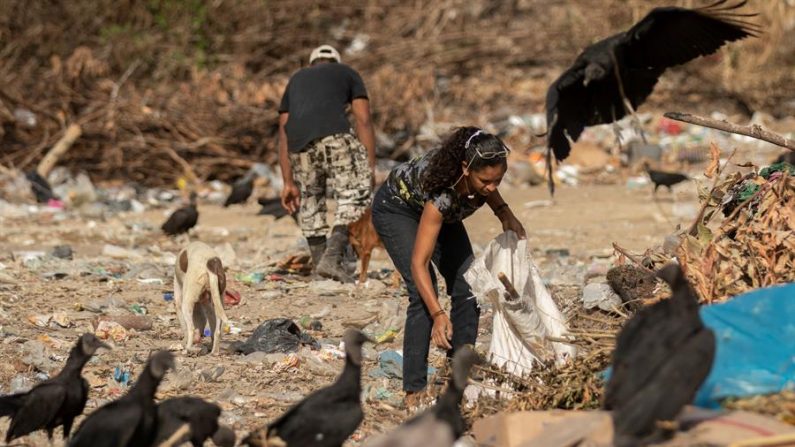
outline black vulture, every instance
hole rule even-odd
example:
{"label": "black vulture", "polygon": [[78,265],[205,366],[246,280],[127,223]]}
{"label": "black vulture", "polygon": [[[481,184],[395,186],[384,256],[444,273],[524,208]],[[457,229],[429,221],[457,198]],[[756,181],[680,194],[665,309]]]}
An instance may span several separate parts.
{"label": "black vulture", "polygon": [[162,231],[168,235],[175,236],[187,232],[196,225],[198,218],[198,211],[196,205],[196,193],[192,192],[190,196],[190,203],[186,206],[175,210],[161,227]]}
{"label": "black vulture", "polygon": [[756,14],[741,13],[736,10],[745,5],[745,0],[733,4],[723,0],[719,0],[712,4],[699,8],[661,7],[653,9],[639,22],[629,29],[588,46],[548,89],[546,103],[548,132],[547,139],[547,163],[551,192],[555,192],[551,177],[552,153],[559,162],[569,155],[571,148],[568,140],[577,141],[585,127],[617,121],[629,112],[628,105],[635,111],[652,92],[659,78],[666,69],[715,52],[726,43],[757,35],[760,31],[758,26],[745,21]]}
{"label": "black vulture", "polygon": [[288,214],[288,212],[281,204],[281,200],[279,197],[271,198],[261,197],[257,200],[261,208],[258,214],[261,215],[271,215],[278,219]]}
{"label": "black vulture", "polygon": [[[188,441],[195,447],[201,447],[208,438],[216,439],[214,435],[219,431],[218,419],[221,413],[221,407],[196,397],[185,396],[168,399],[158,404],[158,428],[155,445],[159,445],[168,439],[186,423],[189,428],[189,433],[182,437],[175,445],[181,445]],[[234,434],[232,434],[232,447],[234,444]]]}
{"label": "black vulture", "polygon": [[656,195],[657,190],[660,186],[664,186],[668,188],[669,192],[671,191],[671,187],[674,185],[684,181],[689,180],[689,177],[683,174],[675,172],[668,172],[651,169],[648,163],[644,163],[644,168],[649,176],[654,186],[654,192]]}
{"label": "black vulture", "polygon": [[697,298],[680,267],[676,264],[668,264],[656,274],[668,283],[673,292],[672,296],[642,309],[624,325],[617,338],[613,359],[611,375],[606,386],[603,405],[606,410],[612,410],[615,433],[615,445],[639,445],[656,440],[665,433],[657,429],[657,422],[673,420],[685,405],[690,403],[711,369],[715,354],[716,344],[713,332],[704,325],[700,317]]}
{"label": "black vulture", "polygon": [[74,447],[144,447],[153,445],[157,432],[157,408],[153,398],[158,386],[168,370],[174,368],[174,357],[169,351],[159,351],[151,355],[144,369],[128,393],[119,399],[103,406],[89,415],[80,426],[67,446]]}
{"label": "black vulture", "polygon": [[473,349],[465,346],[457,349],[452,362],[452,380],[447,389],[434,406],[407,421],[395,430],[387,435],[377,438],[372,441],[365,443],[365,447],[411,447],[421,445],[429,447],[452,447],[456,440],[465,433],[466,426],[460,410],[460,405],[472,366],[481,360]]}
{"label": "black vulture", "polygon": [[231,191],[224,204],[224,208],[234,204],[245,203],[252,194],[254,181],[257,176],[256,172],[250,170],[247,174],[233,183]]}
{"label": "black vulture", "polygon": [[68,439],[74,419],[82,414],[88,397],[89,385],[81,375],[82,369],[99,348],[111,349],[92,334],[86,333],[81,336],[71,351],[64,367],[58,375],[35,386],[30,391],[0,397],[0,416],[10,416],[11,422],[6,437],[6,443],[35,431],[43,429],[47,431],[48,437],[52,441],[54,429],[63,425],[63,437]]}
{"label": "black vulture", "polygon": [[25,177],[31,184],[31,189],[36,199],[37,203],[46,203],[51,199],[55,199],[57,198],[53,192],[51,187],[47,180],[40,175],[34,170],[25,173]]}
{"label": "black vulture", "polygon": [[343,336],[346,354],[345,366],[342,373],[334,383],[324,388],[317,390],[309,395],[267,426],[266,430],[257,430],[243,440],[243,445],[254,447],[266,446],[271,439],[279,438],[289,447],[340,447],[347,438],[356,430],[364,417],[360,402],[361,386],[361,371],[362,355],[361,350],[363,343],[370,340],[358,330],[348,329]]}

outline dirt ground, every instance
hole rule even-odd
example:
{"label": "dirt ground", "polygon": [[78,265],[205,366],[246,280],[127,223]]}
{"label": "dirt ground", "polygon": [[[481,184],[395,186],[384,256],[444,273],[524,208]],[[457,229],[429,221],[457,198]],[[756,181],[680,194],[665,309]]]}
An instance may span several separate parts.
{"label": "dirt ground", "polygon": [[[221,404],[224,422],[233,426],[239,437],[268,422],[309,391],[331,382],[344,362],[334,353],[345,327],[353,326],[377,333],[389,324],[401,329],[407,300],[402,290],[393,287],[388,274],[391,264],[384,252],[377,249],[370,270],[383,279],[370,278],[366,288],[325,283],[315,284],[295,275],[267,276],[274,269],[273,262],[302,251],[301,233],[291,219],[256,215],[258,208],[252,200],[248,205],[228,208],[199,201],[200,219],[190,237],[217,246],[230,243],[235,257],[227,263],[228,287],[241,293],[243,302],[226,310],[239,334],[224,334],[223,343],[245,339],[257,325],[268,318],[285,317],[297,321],[308,316],[322,321],[322,330],[309,332],[325,346],[318,352],[304,348],[293,357],[233,354],[186,356],[179,351],[180,335],[172,303],[165,301],[163,293],[172,290],[171,271],[179,243],[160,234],[159,225],[175,205],[134,213],[103,215],[36,213],[28,216],[0,218],[0,356],[0,391],[5,394],[14,386],[29,386],[60,369],[77,335],[92,330],[91,322],[101,315],[129,315],[134,304],[145,307],[153,329],[129,333],[128,340],[115,342],[113,351],[100,351],[84,372],[91,385],[87,413],[124,392],[126,387],[114,378],[114,370],[137,375],[151,350],[174,349],[178,359],[178,369],[168,374],[157,397],[193,394]],[[569,308],[578,308],[577,280],[553,279],[562,274],[561,265],[570,264],[583,269],[596,260],[608,264],[613,258],[612,241],[636,253],[658,244],[681,223],[689,223],[697,205],[694,183],[675,186],[673,194],[661,191],[657,200],[651,200],[651,187],[629,189],[626,185],[561,187],[551,206],[546,188],[502,188],[503,194],[526,227],[538,263],[554,284],[571,284],[567,297],[555,296]],[[371,433],[381,432],[407,418],[401,407],[400,379],[372,378],[369,373],[378,368],[377,352],[402,347],[402,333],[393,340],[366,349],[363,379],[366,420],[347,445],[357,445]],[[466,221],[476,252],[501,231],[500,225],[486,208]],[[69,244],[75,252],[73,260],[28,256],[23,252],[48,251],[58,244]],[[234,279],[236,275],[263,271],[267,278],[259,284],[246,284]],[[484,311],[479,344],[487,347],[490,313]],[[102,249],[107,243],[130,250],[113,259]],[[28,438],[29,445],[49,445],[41,432]],[[562,259],[548,254],[557,249],[568,249],[570,254]],[[35,317],[55,315],[58,322],[35,321]],[[37,357],[35,349],[43,345],[46,351]],[[433,352],[434,361],[438,364],[442,354]]]}

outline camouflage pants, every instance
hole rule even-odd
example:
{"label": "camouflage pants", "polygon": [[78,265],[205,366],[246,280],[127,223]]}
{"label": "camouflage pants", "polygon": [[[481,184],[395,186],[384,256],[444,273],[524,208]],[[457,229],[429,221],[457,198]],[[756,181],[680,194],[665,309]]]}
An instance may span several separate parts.
{"label": "camouflage pants", "polygon": [[352,134],[342,133],[328,136],[313,142],[305,152],[289,155],[295,180],[301,194],[299,217],[299,223],[305,237],[325,236],[328,231],[326,198],[327,194],[327,180],[337,202],[337,206],[333,225],[347,225],[357,220],[371,204],[371,172],[365,147]]}

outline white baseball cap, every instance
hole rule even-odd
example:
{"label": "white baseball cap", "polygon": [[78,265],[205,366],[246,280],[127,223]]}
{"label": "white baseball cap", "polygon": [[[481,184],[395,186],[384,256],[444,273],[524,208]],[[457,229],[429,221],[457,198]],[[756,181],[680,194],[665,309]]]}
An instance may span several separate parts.
{"label": "white baseball cap", "polygon": [[338,51],[333,47],[329,45],[321,45],[313,50],[310,56],[309,63],[313,63],[316,59],[325,58],[332,59],[339,63],[341,59]]}

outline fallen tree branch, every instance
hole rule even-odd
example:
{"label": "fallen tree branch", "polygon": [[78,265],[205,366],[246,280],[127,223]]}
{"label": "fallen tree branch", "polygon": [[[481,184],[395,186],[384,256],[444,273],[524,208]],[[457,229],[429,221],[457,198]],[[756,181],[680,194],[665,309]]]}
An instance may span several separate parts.
{"label": "fallen tree branch", "polygon": [[200,180],[191,166],[187,161],[178,155],[176,151],[167,146],[163,145],[156,146],[156,148],[164,152],[173,160],[182,167],[184,173],[188,178],[189,181],[195,184],[199,184]]}
{"label": "fallen tree branch", "polygon": [[52,148],[39,163],[36,170],[38,174],[45,178],[56,164],[57,164],[61,156],[66,153],[73,144],[77,138],[79,138],[82,132],[81,127],[76,124],[71,124],[66,130],[64,135],[58,140]]}
{"label": "fallen tree branch", "polygon": [[668,112],[663,115],[667,118],[688,123],[751,137],[779,146],[795,151],[795,141],[773,132],[765,129],[756,124],[744,126],[731,123],[724,120],[720,121],[687,113],[675,112]]}

